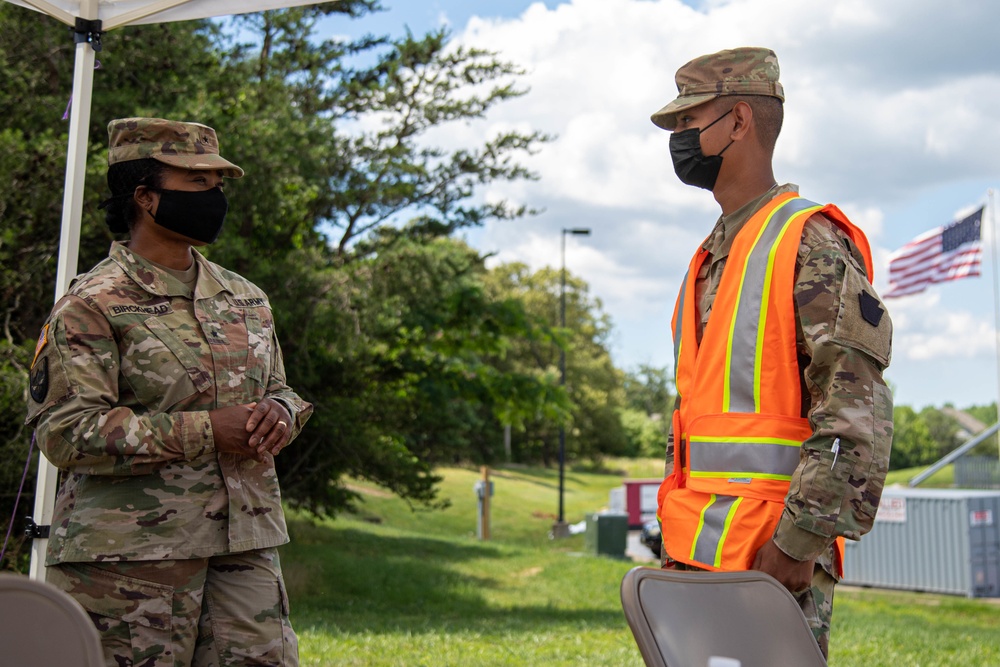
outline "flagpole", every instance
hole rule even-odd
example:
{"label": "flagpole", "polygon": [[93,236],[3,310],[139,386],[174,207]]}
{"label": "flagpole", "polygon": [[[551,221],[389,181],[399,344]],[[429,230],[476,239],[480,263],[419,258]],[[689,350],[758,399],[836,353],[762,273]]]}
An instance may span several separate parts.
{"label": "flagpole", "polygon": [[[998,398],[1000,398],[1000,272],[998,272],[997,237],[995,191],[992,187],[988,191],[988,198],[993,274],[994,307],[995,323],[995,344],[997,348],[997,364]],[[1000,399],[997,403],[998,411],[998,417],[1000,417]],[[998,456],[1000,456],[1000,438],[998,438]]]}

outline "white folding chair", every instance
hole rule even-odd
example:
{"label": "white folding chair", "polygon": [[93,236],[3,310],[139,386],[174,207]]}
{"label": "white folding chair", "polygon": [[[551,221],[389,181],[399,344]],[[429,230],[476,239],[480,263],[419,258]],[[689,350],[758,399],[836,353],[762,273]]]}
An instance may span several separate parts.
{"label": "white folding chair", "polygon": [[740,667],[823,667],[827,664],[796,601],[787,590],[772,577],[762,572],[694,572],[635,567],[624,576],[621,586],[621,599],[625,615],[647,667],[707,667],[711,658],[728,658],[739,661]]}
{"label": "white folding chair", "polygon": [[20,575],[0,573],[0,663],[14,667],[54,667],[59,666],[88,667],[103,667],[105,661],[98,631],[85,611],[71,596],[54,586]]}

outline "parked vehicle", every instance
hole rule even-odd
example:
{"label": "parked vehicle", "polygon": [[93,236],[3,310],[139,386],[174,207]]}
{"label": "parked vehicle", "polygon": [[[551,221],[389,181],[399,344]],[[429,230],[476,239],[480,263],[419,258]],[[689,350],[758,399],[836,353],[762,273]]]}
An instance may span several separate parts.
{"label": "parked vehicle", "polygon": [[662,539],[660,526],[658,520],[653,520],[644,523],[641,529],[639,538],[642,544],[651,550],[655,556],[659,558],[661,553]]}

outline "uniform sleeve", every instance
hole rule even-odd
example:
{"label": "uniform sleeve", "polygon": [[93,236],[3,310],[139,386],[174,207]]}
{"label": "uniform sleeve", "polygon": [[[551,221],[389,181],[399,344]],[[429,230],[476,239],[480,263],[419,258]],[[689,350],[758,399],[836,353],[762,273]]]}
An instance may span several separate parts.
{"label": "uniform sleeve", "polygon": [[806,226],[795,293],[799,332],[799,351],[807,415],[814,434],[803,444],[799,465],[794,474],[774,539],[777,546],[791,557],[805,561],[819,556],[838,535],[855,540],[871,529],[887,473],[892,435],[892,395],[881,375],[890,361],[892,327],[889,315],[868,280],[851,244],[825,220],[817,224],[814,217]]}
{"label": "uniform sleeve", "polygon": [[293,422],[291,426],[290,442],[296,438],[313,412],[313,405],[300,397],[287,385],[281,349],[276,335],[272,334],[271,348],[274,356],[271,366],[271,371],[265,396],[278,401],[289,411]]}
{"label": "uniform sleeve", "polygon": [[31,387],[27,423],[35,425],[37,441],[48,460],[58,468],[94,475],[136,475],[147,474],[173,460],[194,458],[215,448],[208,412],[149,413],[118,405],[120,353],[112,329],[104,316],[77,296],[66,296],[56,307],[40,338],[31,373]]}
{"label": "uniform sleeve", "polygon": [[[665,457],[664,478],[668,477],[672,472],[674,468],[675,452],[674,420],[671,418],[668,430]],[[673,408],[671,414],[680,409],[681,396],[676,396]]]}

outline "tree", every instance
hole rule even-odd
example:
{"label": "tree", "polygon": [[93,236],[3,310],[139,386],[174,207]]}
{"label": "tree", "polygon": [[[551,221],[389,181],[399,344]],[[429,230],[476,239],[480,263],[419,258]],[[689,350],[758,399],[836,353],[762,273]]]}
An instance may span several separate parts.
{"label": "tree", "polygon": [[[278,458],[289,502],[333,513],[349,505],[352,496],[338,480],[346,474],[369,478],[416,502],[435,503],[432,465],[445,460],[490,460],[488,434],[500,422],[561,421],[567,404],[549,369],[511,369],[504,359],[514,345],[554,346],[551,328],[516,303],[483,290],[481,258],[446,239],[454,230],[531,213],[526,207],[476,199],[477,189],[496,181],[535,177],[516,162],[548,139],[539,133],[506,133],[484,137],[481,145],[447,151],[434,146],[427,134],[455,122],[476,122],[494,105],[524,93],[516,85],[519,69],[484,50],[451,47],[444,30],[421,37],[367,37],[353,41],[315,38],[316,22],[336,14],[357,18],[378,7],[374,0],[345,1],[239,17],[227,23],[187,22],[124,28],[106,35],[95,82],[80,258],[81,271],[103,258],[112,239],[96,205],[105,195],[106,123],[115,117],[158,116],[199,120],[217,129],[224,154],[246,170],[246,177],[227,185],[232,210],[220,241],[206,252],[210,258],[245,275],[268,292],[283,345],[290,383],[319,408],[299,444]],[[4,385],[0,405],[23,405],[25,376],[36,336],[52,302],[67,129],[57,121],[69,94],[74,48],[63,27],[37,13],[0,3],[0,73],[5,83],[0,105],[8,124],[0,134],[0,278],[7,345],[0,348]],[[28,435],[12,427],[0,442],[17,454],[4,460],[22,462]]]}
{"label": "tree", "polygon": [[942,457],[953,450],[961,444],[958,437],[959,425],[952,417],[931,406],[927,406],[920,411],[919,416],[925,425],[932,440],[936,446],[936,458]]}
{"label": "tree", "polygon": [[895,406],[893,412],[894,429],[890,462],[890,469],[894,470],[929,464],[938,459],[938,445],[932,436],[922,415],[917,413],[910,406]]}
{"label": "tree", "polygon": [[551,345],[552,333],[547,325],[528,314],[517,300],[491,295],[483,286],[484,260],[466,245],[448,238],[415,239],[403,234],[382,253],[327,272],[325,279],[334,283],[315,309],[304,335],[325,332],[324,345],[308,345],[309,353],[293,359],[298,377],[310,387],[309,399],[318,405],[313,420],[296,443],[277,459],[283,487],[293,503],[317,511],[329,511],[350,503],[352,494],[340,481],[345,475],[373,480],[412,501],[434,505],[434,465],[464,461],[489,463],[502,456],[501,424],[538,420],[563,421],[568,407],[555,375],[545,370],[500,368],[512,347],[521,344]]}
{"label": "tree", "polygon": [[[516,340],[502,368],[506,371],[558,372],[560,345],[566,350],[566,387],[571,405],[572,419],[565,425],[567,460],[582,459],[600,460],[602,456],[626,454],[627,442],[619,411],[624,404],[621,372],[614,367],[608,350],[611,327],[611,320],[601,309],[600,301],[588,296],[586,283],[568,273],[566,285],[566,328],[558,329],[561,272],[547,267],[531,274],[526,264],[510,263],[498,266],[489,273],[487,284],[492,293],[521,301],[528,313],[547,322],[549,326],[558,330],[558,336],[551,341],[523,339]],[[559,421],[535,418],[524,422],[511,446],[518,461],[541,461],[549,466],[557,460]]]}

